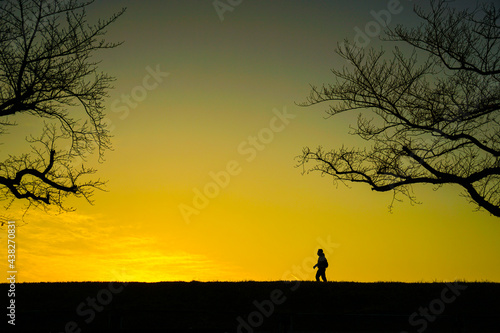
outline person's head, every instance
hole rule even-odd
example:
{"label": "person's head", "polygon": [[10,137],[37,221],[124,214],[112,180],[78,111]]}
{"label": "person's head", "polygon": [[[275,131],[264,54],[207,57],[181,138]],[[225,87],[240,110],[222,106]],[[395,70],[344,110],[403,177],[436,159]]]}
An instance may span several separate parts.
{"label": "person's head", "polygon": [[323,256],[324,254],[322,249],[318,249],[317,255],[319,256]]}

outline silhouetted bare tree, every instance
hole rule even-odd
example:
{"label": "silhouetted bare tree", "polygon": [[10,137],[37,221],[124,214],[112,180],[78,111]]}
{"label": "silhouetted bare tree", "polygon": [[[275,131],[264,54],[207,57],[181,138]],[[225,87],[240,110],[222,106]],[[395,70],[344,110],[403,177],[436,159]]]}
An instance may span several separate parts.
{"label": "silhouetted bare tree", "polygon": [[[103,182],[99,180],[84,180],[86,175],[94,173],[93,169],[75,165],[75,159],[86,157],[97,149],[100,160],[104,151],[110,148],[110,136],[105,124],[103,100],[106,96],[113,78],[97,71],[97,61],[90,59],[98,50],[116,47],[120,43],[108,43],[103,38],[107,27],[123,13],[123,9],[108,19],[92,25],[88,24],[86,9],[94,1],[63,0],[6,0],[0,2],[0,134],[6,134],[6,127],[19,125],[19,119],[40,118],[42,132],[29,137],[33,151],[17,156],[10,156],[0,164],[0,200],[8,200],[8,205],[17,199],[26,199],[29,206],[33,205],[45,207],[54,206],[67,210],[62,201],[69,196],[84,197],[89,201],[94,189],[101,188]],[[70,147],[63,150],[57,147]]]}
{"label": "silhouetted bare tree", "polygon": [[[332,70],[337,82],[319,87],[314,86],[304,106],[325,102],[333,102],[327,112],[331,117],[340,113],[361,110],[353,133],[368,141],[364,148],[342,148],[328,151],[320,147],[316,149],[304,148],[298,162],[308,171],[316,171],[333,176],[336,181],[366,183],[375,191],[393,191],[393,202],[400,193],[415,201],[411,186],[415,184],[456,184],[462,187],[469,200],[494,215],[500,217],[500,166],[499,162],[500,150],[500,12],[492,2],[470,9],[460,10],[450,7],[450,2],[445,0],[430,1],[429,11],[415,6],[415,12],[423,21],[418,27],[410,28],[399,25],[394,29],[387,31],[386,41],[403,42],[413,47],[413,52],[406,56],[397,46],[389,58],[383,51],[361,49],[350,43],[339,44],[337,53],[351,65],[341,70]],[[314,163],[313,168],[305,168],[306,163]]]}

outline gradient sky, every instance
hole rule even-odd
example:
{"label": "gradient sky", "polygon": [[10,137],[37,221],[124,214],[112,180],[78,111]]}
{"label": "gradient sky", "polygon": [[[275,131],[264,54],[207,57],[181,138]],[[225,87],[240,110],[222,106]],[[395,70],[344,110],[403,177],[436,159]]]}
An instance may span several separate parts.
{"label": "gradient sky", "polygon": [[[107,192],[96,192],[93,207],[84,201],[71,201],[76,212],[56,215],[30,209],[21,221],[22,210],[16,205],[6,213],[17,221],[17,261],[19,282],[114,280],[147,281],[193,280],[209,281],[313,279],[317,248],[324,249],[330,264],[326,274],[331,281],[401,281],[484,280],[500,282],[500,220],[483,211],[475,212],[458,187],[446,186],[436,191],[430,186],[413,187],[420,205],[411,205],[406,199],[395,203],[392,213],[387,209],[392,199],[392,193],[375,193],[363,185],[334,186],[331,178],[312,173],[304,176],[294,160],[304,146],[331,148],[363,144],[359,138],[349,135],[349,124],[355,124],[355,114],[325,119],[327,104],[304,108],[297,105],[309,95],[309,85],[333,82],[330,68],[346,65],[334,52],[337,41],[357,38],[358,31],[377,24],[374,14],[387,9],[390,1],[243,1],[220,18],[211,1],[99,1],[89,8],[90,21],[108,16],[126,6],[128,11],[108,30],[107,40],[125,42],[118,48],[99,53],[100,69],[116,77],[115,86],[106,102],[109,123],[112,129],[114,151],[107,153],[105,163],[98,165],[98,177],[108,180]],[[2,154],[23,151],[22,137],[40,130],[40,120],[22,118],[23,122],[2,138]],[[402,0],[397,14],[390,15],[390,25],[415,23],[411,1]],[[392,48],[394,44],[382,43],[375,37],[366,41],[371,46]],[[213,197],[204,202],[195,195],[207,189]],[[182,214],[181,210],[197,204],[197,214]],[[214,187],[213,175],[219,175],[222,186]],[[263,140],[254,145],[253,138],[260,134]],[[2,233],[2,248],[6,248],[6,233]],[[156,80],[150,76],[151,71],[159,73]],[[283,120],[278,115],[289,115]]]}

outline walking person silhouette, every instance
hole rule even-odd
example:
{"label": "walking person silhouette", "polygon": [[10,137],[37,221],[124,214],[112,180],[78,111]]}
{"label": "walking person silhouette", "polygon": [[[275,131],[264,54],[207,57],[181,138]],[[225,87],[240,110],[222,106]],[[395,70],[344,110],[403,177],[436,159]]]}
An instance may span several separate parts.
{"label": "walking person silhouette", "polygon": [[326,269],[328,266],[328,262],[322,249],[319,249],[317,253],[318,257],[318,261],[316,265],[313,266],[313,268],[318,268],[318,270],[316,274],[316,281],[320,282],[320,276],[323,281],[323,282],[327,282],[326,275]]}

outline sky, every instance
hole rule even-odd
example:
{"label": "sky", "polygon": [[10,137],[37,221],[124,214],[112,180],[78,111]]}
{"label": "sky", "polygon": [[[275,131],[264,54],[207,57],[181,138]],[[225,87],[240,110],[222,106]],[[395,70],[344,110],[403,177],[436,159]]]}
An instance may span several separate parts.
{"label": "sky", "polygon": [[[16,260],[18,282],[93,281],[226,281],[299,279],[313,280],[317,248],[323,248],[329,263],[327,278],[333,281],[383,281],[424,282],[458,280],[500,282],[500,220],[470,204],[457,186],[446,186],[437,190],[427,185],[413,187],[419,204],[411,204],[406,198],[389,208],[393,194],[372,192],[367,185],[334,185],[331,178],[315,173],[304,174],[296,159],[304,147],[314,148],[321,144],[326,149],[364,144],[362,140],[349,134],[349,125],[355,125],[356,115],[345,114],[326,119],[327,103],[304,108],[297,105],[308,97],[310,86],[333,82],[332,68],[341,68],[347,64],[334,52],[337,44],[347,38],[365,46],[392,49],[395,45],[378,39],[381,22],[416,24],[412,1],[219,1],[110,1],[97,1],[88,10],[90,22],[107,17],[127,6],[126,12],[107,30],[108,41],[123,41],[122,46],[98,53],[99,69],[117,78],[106,102],[107,122],[111,128],[113,151],[108,151],[95,176],[108,181],[105,192],[96,192],[93,206],[82,200],[69,200],[75,212],[58,214],[31,209],[26,213],[18,202],[5,213],[16,221]],[[1,155],[24,149],[22,137],[39,130],[39,120],[25,119],[4,138]],[[2,229],[1,246],[6,249],[6,229]]]}

